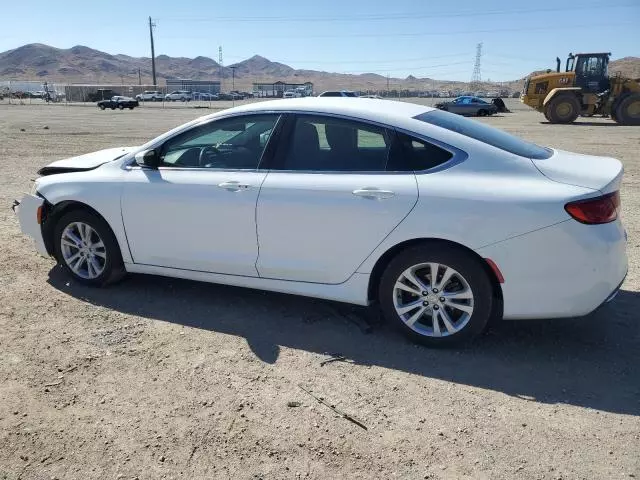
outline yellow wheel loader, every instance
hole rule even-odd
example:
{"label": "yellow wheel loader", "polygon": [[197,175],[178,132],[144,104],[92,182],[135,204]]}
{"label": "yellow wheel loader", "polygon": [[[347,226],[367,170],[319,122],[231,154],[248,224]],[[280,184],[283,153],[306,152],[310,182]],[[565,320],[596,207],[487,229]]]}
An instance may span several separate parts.
{"label": "yellow wheel loader", "polygon": [[559,124],[571,123],[579,116],[589,116],[598,115],[609,116],[620,125],[640,125],[640,79],[630,79],[618,75],[608,76],[608,67],[610,53],[588,53],[570,54],[567,59],[564,72],[561,72],[561,62],[558,57],[556,72],[549,70],[545,74],[535,75],[526,79],[521,99],[523,103],[543,113],[550,123]]}

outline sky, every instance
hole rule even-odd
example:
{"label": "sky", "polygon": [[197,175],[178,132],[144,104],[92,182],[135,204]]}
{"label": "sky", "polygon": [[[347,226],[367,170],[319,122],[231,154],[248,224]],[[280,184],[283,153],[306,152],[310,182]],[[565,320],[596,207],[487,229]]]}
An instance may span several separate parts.
{"label": "sky", "polygon": [[446,2],[423,0],[396,0],[392,1],[360,0],[287,1],[281,0],[191,0],[187,2],[160,0],[112,0],[108,2],[31,0],[27,10],[18,2],[11,2],[3,8],[3,25],[0,31],[0,52],[31,43],[42,43],[61,48],[83,45],[113,54],[121,53],[133,56],[150,56],[148,17],[154,18],[155,55],[194,57],[200,55],[218,59],[218,47],[222,45],[224,65],[229,65],[257,54],[293,67],[344,73],[370,72],[402,78],[411,74],[417,77],[469,81],[473,73],[477,44],[482,42],[481,80],[504,81],[520,78],[534,70],[555,67],[555,56],[565,59],[569,52],[612,52],[612,59],[640,55],[640,0],[579,0],[526,2],[509,0],[450,0]]}

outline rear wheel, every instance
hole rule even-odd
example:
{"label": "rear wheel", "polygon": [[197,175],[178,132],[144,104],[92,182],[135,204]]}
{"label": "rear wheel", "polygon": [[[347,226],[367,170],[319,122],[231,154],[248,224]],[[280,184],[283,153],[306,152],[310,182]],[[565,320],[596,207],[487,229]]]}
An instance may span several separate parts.
{"label": "rear wheel", "polygon": [[640,125],[640,94],[635,93],[627,96],[622,99],[615,110],[615,120],[622,125]]}
{"label": "rear wheel", "polygon": [[122,110],[125,108],[123,104],[119,104],[118,107],[121,111]]}
{"label": "rear wheel", "polygon": [[81,283],[92,286],[103,286],[121,279],[125,274],[121,253],[115,236],[106,222],[98,216],[85,210],[74,210],[62,216],[54,228],[54,245],[56,258],[74,279]]}
{"label": "rear wheel", "polygon": [[484,330],[491,316],[494,300],[491,280],[479,260],[462,250],[444,245],[426,245],[407,249],[392,260],[383,274],[379,287],[379,301],[385,318],[403,333],[416,342],[435,347],[456,345],[469,341]]}
{"label": "rear wheel", "polygon": [[128,108],[131,110],[132,110],[135,108],[132,106]]}
{"label": "rear wheel", "polygon": [[105,110],[105,106],[103,105],[99,105],[99,107],[101,110]]}
{"label": "rear wheel", "polygon": [[479,110],[477,115],[481,117],[485,116],[487,115],[487,111],[483,109]]}
{"label": "rear wheel", "polygon": [[571,94],[562,94],[553,98],[545,107],[545,116],[551,123],[558,124],[564,124],[571,123],[577,119],[580,113],[580,104],[575,96]]}

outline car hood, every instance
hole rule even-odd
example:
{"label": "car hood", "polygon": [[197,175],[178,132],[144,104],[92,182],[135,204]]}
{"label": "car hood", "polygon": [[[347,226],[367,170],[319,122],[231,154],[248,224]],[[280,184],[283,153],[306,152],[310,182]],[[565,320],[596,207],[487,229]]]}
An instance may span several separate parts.
{"label": "car hood", "polygon": [[554,181],[598,190],[605,194],[619,189],[623,174],[623,164],[615,158],[586,155],[559,150],[554,150],[554,154],[550,158],[532,160],[534,164],[542,174]]}
{"label": "car hood", "polygon": [[115,160],[132,151],[139,147],[118,147],[98,151],[53,162],[39,170],[38,173],[43,176],[59,173],[86,171],[94,169],[108,162]]}

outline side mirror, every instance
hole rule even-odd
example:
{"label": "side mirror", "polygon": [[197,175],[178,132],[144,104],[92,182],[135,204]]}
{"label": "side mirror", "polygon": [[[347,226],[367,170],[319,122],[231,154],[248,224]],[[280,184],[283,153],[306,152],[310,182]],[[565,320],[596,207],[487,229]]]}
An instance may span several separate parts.
{"label": "side mirror", "polygon": [[138,166],[149,168],[157,169],[160,163],[160,159],[158,154],[156,150],[147,150],[139,152],[135,156],[135,160]]}

